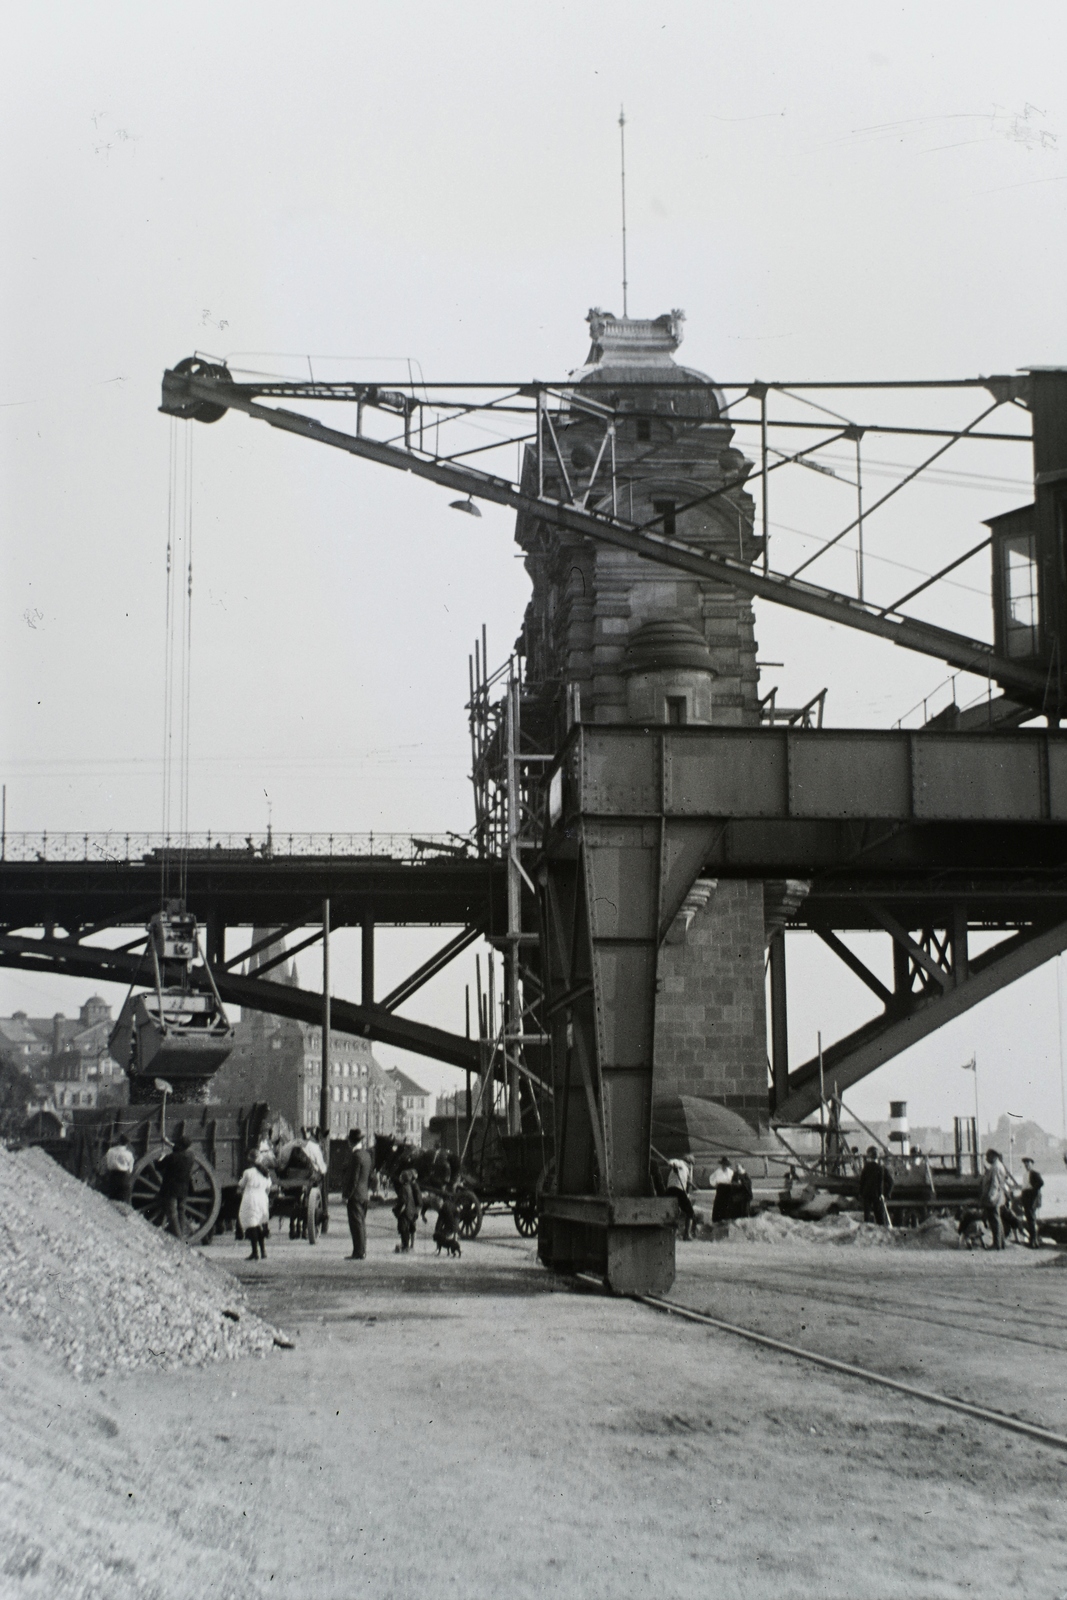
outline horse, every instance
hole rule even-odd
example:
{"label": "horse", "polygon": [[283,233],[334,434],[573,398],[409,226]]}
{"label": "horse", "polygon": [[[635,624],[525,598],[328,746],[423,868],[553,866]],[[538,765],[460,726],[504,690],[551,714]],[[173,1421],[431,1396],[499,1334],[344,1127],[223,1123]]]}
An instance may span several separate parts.
{"label": "horse", "polygon": [[374,1150],[374,1166],[379,1175],[395,1188],[398,1174],[407,1167],[413,1168],[424,1197],[423,1217],[429,1203],[436,1208],[436,1198],[440,1193],[453,1191],[459,1177],[460,1163],[457,1154],[443,1149],[425,1149],[402,1143],[391,1135],[376,1135]]}

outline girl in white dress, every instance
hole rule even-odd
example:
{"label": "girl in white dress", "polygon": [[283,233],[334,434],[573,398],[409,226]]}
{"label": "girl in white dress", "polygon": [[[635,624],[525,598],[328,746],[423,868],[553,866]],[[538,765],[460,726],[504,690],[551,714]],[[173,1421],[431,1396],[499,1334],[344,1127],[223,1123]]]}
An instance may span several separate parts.
{"label": "girl in white dress", "polygon": [[269,1221],[269,1195],[271,1184],[270,1178],[258,1161],[258,1152],[252,1150],[249,1154],[249,1164],[241,1175],[238,1187],[241,1198],[238,1221],[251,1246],[250,1260],[265,1259],[265,1242]]}

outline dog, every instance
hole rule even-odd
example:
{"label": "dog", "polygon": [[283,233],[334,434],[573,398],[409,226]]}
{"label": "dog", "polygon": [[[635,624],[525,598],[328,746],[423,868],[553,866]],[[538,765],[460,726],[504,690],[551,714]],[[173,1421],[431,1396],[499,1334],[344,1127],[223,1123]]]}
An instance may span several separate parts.
{"label": "dog", "polygon": [[969,1250],[980,1249],[984,1247],[985,1239],[985,1230],[980,1212],[973,1210],[964,1210],[960,1215],[958,1221],[958,1229],[962,1246]]}
{"label": "dog", "polygon": [[455,1237],[444,1237],[437,1240],[436,1256],[440,1256],[443,1248],[451,1258],[461,1258],[461,1248],[458,1241]]}

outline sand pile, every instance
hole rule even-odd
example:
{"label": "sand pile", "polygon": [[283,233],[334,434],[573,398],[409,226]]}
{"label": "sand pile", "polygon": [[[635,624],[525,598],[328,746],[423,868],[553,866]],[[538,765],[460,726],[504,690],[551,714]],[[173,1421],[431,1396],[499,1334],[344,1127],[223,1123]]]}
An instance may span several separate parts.
{"label": "sand pile", "polygon": [[781,1243],[850,1246],[862,1248],[960,1248],[956,1226],[948,1219],[932,1218],[917,1228],[891,1230],[861,1221],[850,1213],[832,1215],[816,1221],[791,1218],[776,1210],[765,1210],[757,1216],[718,1224],[709,1232],[716,1242]]}
{"label": "sand pile", "polygon": [[124,1206],[117,1206],[67,1174],[41,1150],[11,1153],[0,1148],[0,1303],[20,1329],[63,1360],[77,1377],[148,1367],[171,1368],[265,1352],[284,1337],[248,1310],[238,1281],[206,1260],[197,1248],[184,1246]]}

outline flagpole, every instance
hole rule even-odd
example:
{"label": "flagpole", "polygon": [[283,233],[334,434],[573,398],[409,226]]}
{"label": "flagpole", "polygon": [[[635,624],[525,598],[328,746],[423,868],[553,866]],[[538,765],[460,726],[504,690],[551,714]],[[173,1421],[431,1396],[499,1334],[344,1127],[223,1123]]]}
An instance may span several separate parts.
{"label": "flagpole", "polygon": [[974,1080],[976,1136],[976,1153],[980,1156],[980,1128],[979,1105],[976,1052],[972,1053],[971,1068]]}

